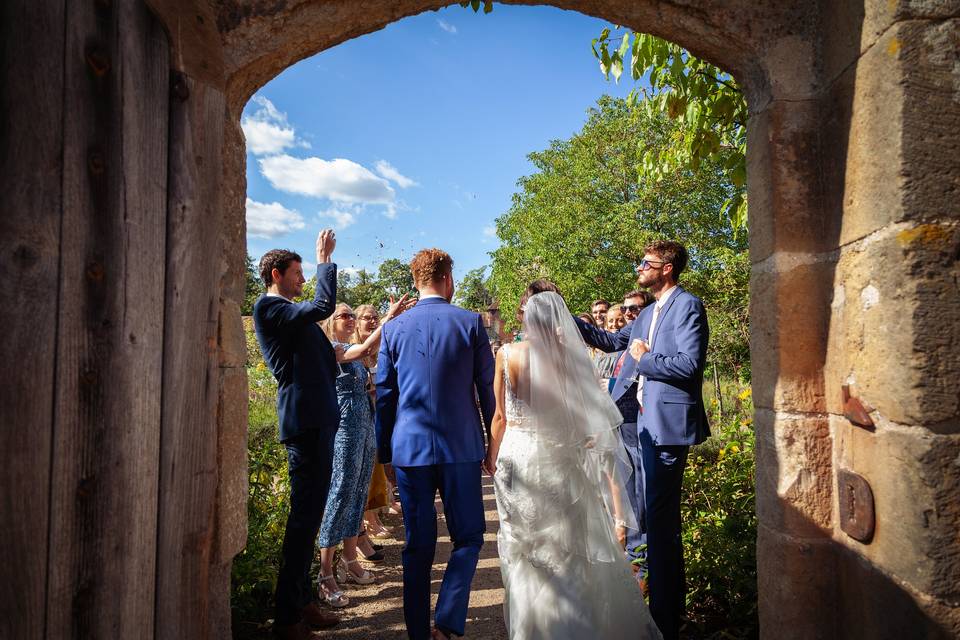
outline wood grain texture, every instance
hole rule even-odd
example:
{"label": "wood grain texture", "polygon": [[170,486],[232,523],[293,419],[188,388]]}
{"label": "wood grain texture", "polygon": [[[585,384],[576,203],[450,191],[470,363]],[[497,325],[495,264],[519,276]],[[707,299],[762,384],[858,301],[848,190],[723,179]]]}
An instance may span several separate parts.
{"label": "wood grain texture", "polygon": [[153,636],[156,556],[166,222],[169,56],[166,33],[139,0],[116,0],[112,2],[71,2],[66,24],[63,229],[52,476],[47,634],[51,638],[149,638]]}
{"label": "wood grain texture", "polygon": [[219,637],[224,629],[211,629],[211,603],[224,594],[211,593],[211,565],[217,564],[216,531],[218,460],[217,406],[219,377],[217,354],[221,206],[219,189],[225,101],[222,93],[178,73],[174,77],[170,106],[170,128],[166,276],[166,311],[164,322],[163,389],[158,538],[156,637],[173,639]]}
{"label": "wood grain texture", "polygon": [[30,0],[5,0],[0,5],[0,213],[0,279],[4,284],[4,302],[0,307],[0,324],[4,333],[0,345],[0,435],[0,548],[3,552],[3,569],[0,581],[0,638],[42,638],[45,618],[51,435],[52,431],[61,214],[64,3],[37,3]]}

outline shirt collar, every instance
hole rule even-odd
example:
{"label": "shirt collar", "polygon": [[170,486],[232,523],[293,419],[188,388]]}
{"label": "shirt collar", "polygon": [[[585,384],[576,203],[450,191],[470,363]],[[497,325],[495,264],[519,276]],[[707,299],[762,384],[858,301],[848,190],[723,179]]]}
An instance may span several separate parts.
{"label": "shirt collar", "polygon": [[267,292],[265,295],[268,297],[279,297],[287,301],[292,303],[293,301],[278,293],[271,292]]}
{"label": "shirt collar", "polygon": [[437,294],[430,294],[426,295],[419,296],[419,300],[435,299],[433,298],[440,299],[444,300],[446,299],[442,296]]}
{"label": "shirt collar", "polygon": [[677,288],[678,285],[674,285],[664,292],[656,303],[656,307],[661,310],[665,305],[669,298]]}

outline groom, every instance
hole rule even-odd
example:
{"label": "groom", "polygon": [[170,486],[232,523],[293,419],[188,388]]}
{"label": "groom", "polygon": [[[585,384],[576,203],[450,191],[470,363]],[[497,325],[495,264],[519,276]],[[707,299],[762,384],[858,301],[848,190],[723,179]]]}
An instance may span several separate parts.
{"label": "groom", "polygon": [[709,334],[705,309],[700,299],[679,287],[678,278],[688,262],[688,251],[676,241],[658,241],[647,246],[638,269],[638,284],[652,292],[657,301],[643,309],[637,319],[617,333],[609,333],[576,319],[585,342],[608,352],[630,348],[614,387],[614,395],[637,382],[639,407],[637,426],[642,470],[647,531],[650,611],[665,640],[677,639],[685,600],[684,570],[680,512],[682,480],[689,446],[703,442],[710,434],[701,389]]}
{"label": "groom", "polygon": [[[421,298],[415,307],[384,326],[376,376],[378,459],[383,463],[393,462],[402,504],[407,543],[403,552],[403,592],[405,620],[410,640],[443,639],[464,634],[470,588],[486,529],[481,484],[481,462],[485,456],[483,432],[489,430],[495,407],[493,390],[494,362],[481,316],[450,304],[454,290],[451,257],[439,249],[424,249],[413,258],[410,269]],[[453,548],[440,589],[432,631],[430,625],[430,578],[437,538],[437,517],[433,502],[439,489]]]}

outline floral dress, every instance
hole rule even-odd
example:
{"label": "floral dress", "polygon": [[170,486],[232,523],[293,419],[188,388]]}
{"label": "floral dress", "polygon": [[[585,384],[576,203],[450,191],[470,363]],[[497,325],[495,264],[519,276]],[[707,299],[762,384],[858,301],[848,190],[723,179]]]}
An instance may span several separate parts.
{"label": "floral dress", "polygon": [[[330,488],[317,543],[320,548],[334,547],[345,538],[356,536],[362,528],[362,519],[373,469],[376,450],[374,421],[367,389],[368,372],[361,360],[341,364],[345,375],[336,380],[338,401],[340,410],[340,424],[335,437],[333,468]],[[354,345],[342,344],[347,349]]]}

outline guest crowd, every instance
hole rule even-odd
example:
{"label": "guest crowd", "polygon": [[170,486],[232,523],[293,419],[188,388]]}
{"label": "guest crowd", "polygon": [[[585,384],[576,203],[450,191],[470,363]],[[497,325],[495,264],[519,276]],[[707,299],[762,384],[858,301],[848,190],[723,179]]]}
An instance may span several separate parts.
{"label": "guest crowd", "polygon": [[[386,560],[379,542],[401,533],[389,529],[379,516],[402,513],[395,492],[395,470],[377,460],[375,376],[383,326],[417,303],[406,295],[397,300],[371,300],[355,309],[336,300],[335,234],[327,229],[317,238],[317,289],[313,301],[289,304],[303,294],[302,256],[288,250],[271,250],[261,258],[259,269],[266,291],[254,307],[255,330],[265,358],[278,382],[279,437],[287,449],[291,499],[276,590],[275,632],[282,638],[316,638],[311,628],[331,628],[340,620],[329,608],[338,609],[351,605],[344,583],[371,585],[378,577],[370,569]],[[617,530],[625,552],[637,568],[640,588],[646,591],[647,536],[644,477],[638,419],[644,412],[641,407],[643,376],[623,374],[625,363],[635,368],[654,338],[653,325],[643,345],[636,345],[629,328],[644,309],[673,291],[661,281],[657,299],[649,290],[630,290],[619,301],[595,300],[577,321],[603,386],[611,393],[623,417],[620,433],[629,454],[629,468],[624,469],[631,505],[641,527]],[[665,243],[653,256],[674,269],[673,289],[686,261],[686,251],[675,243]],[[657,259],[645,259],[638,271],[641,283]],[[314,584],[309,576],[310,565],[319,556],[319,580]],[[538,289],[535,282],[527,293],[557,289],[548,282]],[[494,356],[501,345],[500,336],[489,336]]]}

